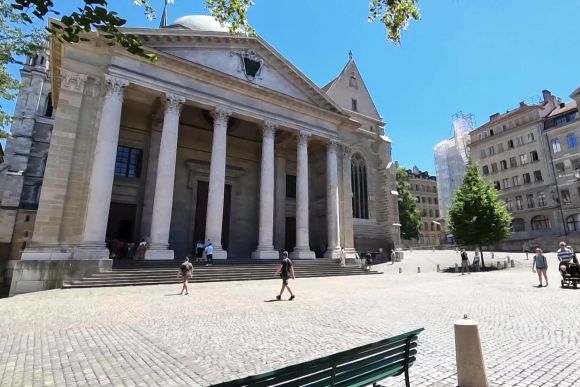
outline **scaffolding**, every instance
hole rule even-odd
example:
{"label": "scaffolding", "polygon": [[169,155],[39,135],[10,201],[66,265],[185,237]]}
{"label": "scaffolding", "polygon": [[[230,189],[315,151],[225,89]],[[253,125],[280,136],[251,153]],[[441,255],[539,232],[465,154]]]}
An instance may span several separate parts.
{"label": "scaffolding", "polygon": [[441,218],[447,221],[449,210],[453,202],[454,195],[457,190],[463,183],[463,177],[466,171],[469,160],[469,156],[470,132],[475,128],[475,119],[473,114],[465,114],[460,111],[452,116],[452,136],[436,145],[434,149],[435,164],[436,170],[439,207]]}

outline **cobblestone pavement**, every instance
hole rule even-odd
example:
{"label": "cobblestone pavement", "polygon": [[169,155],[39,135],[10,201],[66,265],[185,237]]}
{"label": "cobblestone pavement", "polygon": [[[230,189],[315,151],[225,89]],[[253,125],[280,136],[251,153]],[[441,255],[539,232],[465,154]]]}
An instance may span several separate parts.
{"label": "cobblestone pavement", "polygon": [[[420,327],[426,327],[420,336],[418,360],[411,370],[412,386],[456,386],[453,322],[465,314],[479,322],[490,382],[499,386],[580,386],[579,341],[580,291],[561,289],[555,263],[550,268],[551,285],[546,288],[536,289],[537,277],[530,271],[531,261],[516,253],[517,266],[513,269],[467,275],[436,273],[436,264],[451,265],[459,258],[455,252],[415,252],[399,263],[378,265],[385,274],[367,277],[299,279],[291,283],[298,295],[294,302],[269,302],[279,290],[279,280],[265,281],[194,284],[190,296],[178,296],[179,285],[100,289],[55,290],[0,300],[0,386],[132,386],[137,385],[202,386],[268,370],[326,355]],[[403,377],[383,381],[386,386],[401,386]]]}

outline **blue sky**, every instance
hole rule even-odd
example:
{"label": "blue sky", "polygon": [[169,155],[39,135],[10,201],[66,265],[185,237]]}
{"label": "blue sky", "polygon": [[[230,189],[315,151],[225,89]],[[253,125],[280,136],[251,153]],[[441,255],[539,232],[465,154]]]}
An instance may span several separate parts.
{"label": "blue sky", "polygon": [[[387,125],[386,131],[393,141],[393,158],[406,168],[415,165],[434,173],[433,145],[451,135],[451,116],[458,111],[475,114],[478,125],[486,122],[491,114],[514,108],[521,100],[540,95],[545,88],[568,101],[570,93],[580,85],[580,0],[421,0],[422,21],[413,23],[403,35],[402,45],[398,47],[386,41],[383,27],[378,23],[368,23],[368,0],[255,0],[255,6],[249,11],[249,20],[259,34],[317,84],[323,86],[338,74],[348,59],[347,52],[351,50],[364,79]],[[131,0],[117,0],[108,2],[128,19],[127,26],[157,27],[158,20],[149,22]],[[203,0],[175,0],[169,11],[169,20],[188,14],[206,13]],[[163,0],[151,0],[161,14]]]}

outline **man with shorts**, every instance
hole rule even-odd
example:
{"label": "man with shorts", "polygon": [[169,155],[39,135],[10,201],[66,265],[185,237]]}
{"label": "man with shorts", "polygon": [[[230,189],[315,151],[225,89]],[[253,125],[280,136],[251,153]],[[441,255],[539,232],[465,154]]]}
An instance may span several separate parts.
{"label": "man with shorts", "polygon": [[283,282],[280,293],[275,297],[279,302],[283,293],[285,289],[288,289],[290,296],[289,301],[293,300],[295,297],[291,289],[288,284],[288,279],[289,281],[290,275],[295,280],[295,274],[293,264],[291,260],[289,259],[287,250],[283,252],[283,257],[277,270],[274,276],[280,275]]}
{"label": "man with shorts", "polygon": [[559,262],[559,269],[562,274],[565,274],[568,268],[573,261],[574,253],[572,249],[566,245],[566,242],[562,241],[559,244],[560,248],[557,251],[557,255]]}
{"label": "man with shorts", "polygon": [[185,295],[188,295],[188,282],[191,277],[193,270],[193,266],[189,261],[189,257],[186,257],[184,262],[181,264],[178,272],[178,276],[181,275],[183,282],[182,290],[181,290],[180,294],[181,296],[185,290]]}
{"label": "man with shorts", "polygon": [[206,266],[212,265],[213,261],[213,246],[210,240],[208,240],[208,243],[206,247],[205,246],[206,260],[207,258]]}
{"label": "man with shorts", "polygon": [[469,262],[467,254],[463,248],[459,251],[461,251],[461,275],[464,275],[466,270],[467,270],[467,273],[470,274],[469,266]]}

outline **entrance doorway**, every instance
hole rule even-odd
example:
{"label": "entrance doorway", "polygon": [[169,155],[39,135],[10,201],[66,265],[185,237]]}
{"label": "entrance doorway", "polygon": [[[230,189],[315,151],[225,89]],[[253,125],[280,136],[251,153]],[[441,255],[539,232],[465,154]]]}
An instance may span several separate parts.
{"label": "entrance doorway", "polygon": [[[201,241],[206,241],[205,228],[206,230],[207,206],[209,184],[205,181],[197,181],[197,189],[196,208],[194,228],[194,243]],[[231,202],[231,185],[224,185],[224,192],[223,216],[222,223],[222,248],[227,251],[229,242],[229,231]]]}
{"label": "entrance doorway", "polygon": [[136,204],[118,203],[112,202],[110,207],[106,235],[108,246],[114,257],[121,258],[130,258],[129,243],[134,243],[134,228],[136,216]]}
{"label": "entrance doorway", "polygon": [[292,217],[286,217],[285,226],[285,251],[291,252],[294,248],[296,244],[296,218]]}

